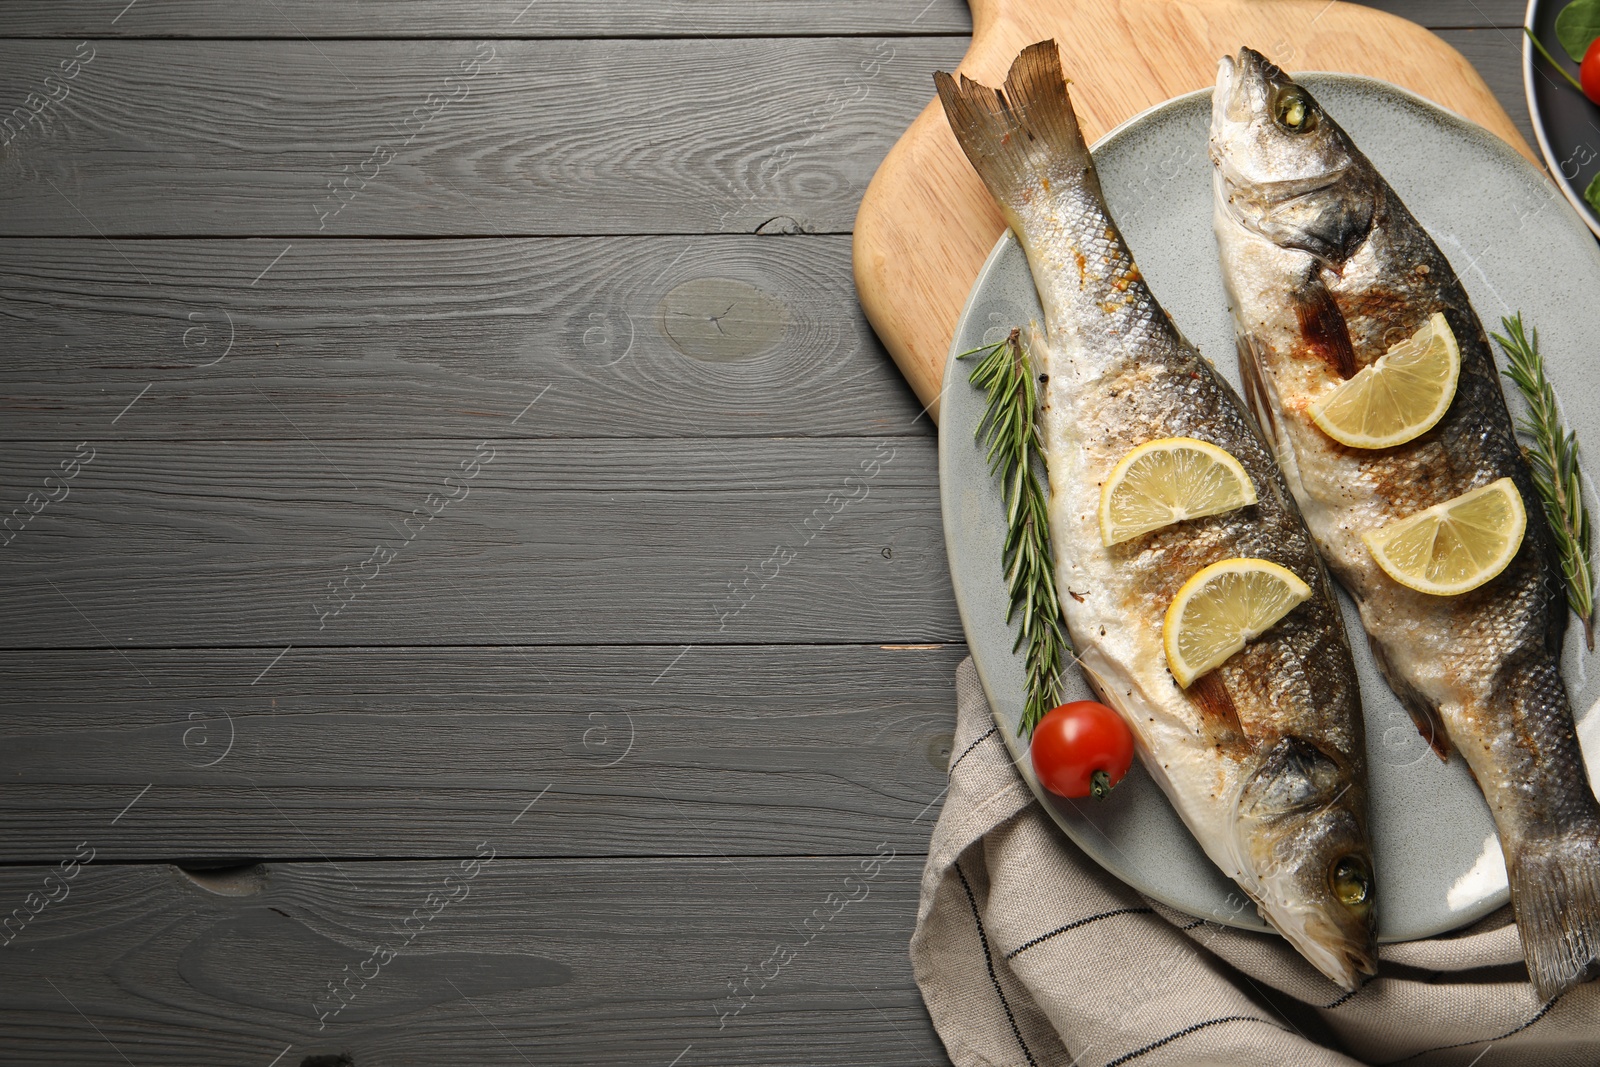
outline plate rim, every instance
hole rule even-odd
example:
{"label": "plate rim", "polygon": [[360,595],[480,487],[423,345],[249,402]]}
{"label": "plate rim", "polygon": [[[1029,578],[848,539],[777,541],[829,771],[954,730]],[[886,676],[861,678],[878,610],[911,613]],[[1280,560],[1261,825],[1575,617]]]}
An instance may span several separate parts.
{"label": "plate rim", "polygon": [[[1342,82],[1399,96],[1428,109],[1438,120],[1481,146],[1546,183],[1552,180],[1522,153],[1484,127],[1404,87],[1381,79],[1341,71],[1295,71],[1296,79],[1309,77],[1321,82]],[[996,708],[991,695],[995,690],[979,657],[974,655],[973,661],[1001,738],[1018,773],[1048,817],[1077,846],[1080,831],[1066,826],[1027,766],[1027,748],[1021,747]],[[1164,893],[1123,878],[1109,863],[1086,852],[1090,860],[1133,890],[1180,913],[1236,929],[1277,936],[1278,932],[1249,908],[1238,912],[1198,914],[1191,903],[1177,901]],[[1009,227],[1001,233],[982,264],[963,303],[947,353],[941,395],[957,383],[958,346],[975,310],[979,283],[992,269],[1010,244],[1019,244]],[[1471,906],[1452,913],[1449,926],[1421,934],[1377,937],[1380,944],[1400,943],[1440,936],[1476,923],[1508,903],[1508,887],[1487,894]],[[1213,88],[1202,88],[1178,95],[1144,109],[1108,130],[1089,147],[1093,156],[1136,125],[1155,115],[1211,96]],[[953,538],[953,510],[944,491],[950,460],[946,439],[966,438],[967,434],[948,434],[942,425],[939,434],[942,527],[948,559]],[[973,629],[969,621],[968,599],[959,592],[963,581],[953,565],[950,570],[958,611],[970,649]],[[1589,221],[1581,215],[1575,222]]]}

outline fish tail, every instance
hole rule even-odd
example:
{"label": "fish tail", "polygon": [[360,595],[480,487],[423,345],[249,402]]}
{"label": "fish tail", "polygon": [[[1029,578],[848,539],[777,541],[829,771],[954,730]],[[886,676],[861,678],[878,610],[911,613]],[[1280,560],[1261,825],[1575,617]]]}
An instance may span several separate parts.
{"label": "fish tail", "polygon": [[1530,978],[1539,995],[1548,1000],[1600,971],[1600,827],[1587,822],[1584,829],[1521,842],[1507,859],[1513,906]]}
{"label": "fish tail", "polygon": [[969,160],[1010,220],[1019,214],[1020,208],[1056,182],[1075,184],[1094,179],[1089,153],[1069,98],[1057,46],[1052,38],[1029,46],[1014,60],[1002,89],[988,88],[962,75],[959,82],[946,72],[934,73],[935,84],[953,132]]}

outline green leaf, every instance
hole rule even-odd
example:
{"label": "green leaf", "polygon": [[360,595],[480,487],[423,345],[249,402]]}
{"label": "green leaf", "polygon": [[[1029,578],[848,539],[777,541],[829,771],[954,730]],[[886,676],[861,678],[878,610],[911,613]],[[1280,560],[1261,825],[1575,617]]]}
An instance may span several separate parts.
{"label": "green leaf", "polygon": [[1596,212],[1600,214],[1600,172],[1595,177],[1589,184],[1584,193],[1584,199]]}
{"label": "green leaf", "polygon": [[1557,38],[1574,62],[1581,62],[1589,46],[1600,34],[1600,0],[1575,0],[1563,9],[1557,17],[1555,27]]}

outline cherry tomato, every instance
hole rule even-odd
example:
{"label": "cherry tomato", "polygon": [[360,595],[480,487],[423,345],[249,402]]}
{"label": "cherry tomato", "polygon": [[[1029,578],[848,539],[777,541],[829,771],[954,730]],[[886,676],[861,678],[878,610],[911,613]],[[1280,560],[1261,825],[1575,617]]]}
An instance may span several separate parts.
{"label": "cherry tomato", "polygon": [[1134,755],[1133,737],[1122,718],[1111,708],[1093,701],[1075,701],[1057,707],[1043,717],[1034,730],[1030,751],[1033,768],[1041,783],[1052,792],[1068,798],[1102,797],[1125,776]]}
{"label": "cherry tomato", "polygon": [[1597,37],[1587,48],[1580,66],[1579,81],[1585,96],[1592,102],[1600,105],[1600,37]]}

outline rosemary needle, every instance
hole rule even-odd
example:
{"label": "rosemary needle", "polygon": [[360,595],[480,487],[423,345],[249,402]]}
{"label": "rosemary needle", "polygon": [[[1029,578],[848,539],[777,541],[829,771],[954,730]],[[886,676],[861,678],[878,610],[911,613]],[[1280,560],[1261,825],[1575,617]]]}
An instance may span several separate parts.
{"label": "rosemary needle", "polygon": [[1520,313],[1501,321],[1507,335],[1491,334],[1507,356],[1509,368],[1503,373],[1516,384],[1528,405],[1529,413],[1519,428],[1534,440],[1525,453],[1555,540],[1571,606],[1584,624],[1587,647],[1593,651],[1594,582],[1591,564],[1591,525],[1583,500],[1576,436],[1562,422],[1553,386],[1549,383],[1538,347],[1537,329],[1526,334]]}
{"label": "rosemary needle", "polygon": [[1062,653],[1071,651],[1062,623],[1049,538],[1047,494],[1038,469],[1043,460],[1037,413],[1037,390],[1030,361],[1020,341],[1020,331],[1014,328],[1004,340],[963,353],[957,358],[982,357],[969,374],[971,384],[986,391],[987,405],[974,436],[987,442],[989,468],[1002,482],[1007,523],[1001,561],[1009,592],[1008,623],[1020,614],[1021,624],[1013,652],[1025,647],[1026,701],[1018,733],[1029,737],[1038,721],[1057,704],[1061,691],[1060,664]]}

